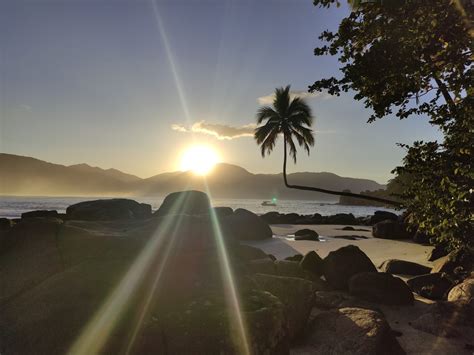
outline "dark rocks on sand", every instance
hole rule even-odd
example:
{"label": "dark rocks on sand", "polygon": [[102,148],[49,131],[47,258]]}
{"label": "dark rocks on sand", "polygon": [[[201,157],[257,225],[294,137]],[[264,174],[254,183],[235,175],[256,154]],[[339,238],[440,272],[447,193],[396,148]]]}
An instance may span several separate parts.
{"label": "dark rocks on sand", "polygon": [[395,259],[390,259],[383,262],[379,267],[380,270],[391,274],[412,275],[421,275],[430,273],[431,268],[413,262]]}
{"label": "dark rocks on sand", "polygon": [[313,303],[314,294],[313,289],[312,282],[298,278],[276,276],[272,275],[256,274],[253,278],[259,286],[264,290],[269,292],[278,298],[282,302],[285,307],[288,324],[288,328],[290,340],[294,340],[302,334],[305,328]]}
{"label": "dark rocks on sand", "polygon": [[329,309],[348,308],[346,307],[355,308],[359,308],[368,309],[380,312],[382,311],[374,304],[360,299],[350,295],[345,292],[337,291],[323,290],[315,292],[314,303],[317,308],[322,309]]}
{"label": "dark rocks on sand", "polygon": [[306,349],[308,353],[325,354],[355,354],[359,355],[376,354],[388,354],[386,355],[404,354],[403,350],[393,334],[392,330],[382,314],[378,312],[366,309],[356,308],[342,308],[340,309],[327,311],[320,313],[315,317],[312,329],[308,337]]}
{"label": "dark rocks on sand", "polygon": [[453,301],[468,302],[472,299],[474,299],[474,278],[468,278],[461,283],[453,287],[449,292],[448,297],[447,296],[448,301]]}
{"label": "dark rocks on sand", "polygon": [[309,229],[302,229],[295,232],[295,240],[306,240],[319,241],[318,237],[319,237],[318,233],[316,231]]}
{"label": "dark rocks on sand", "polygon": [[107,199],[103,200],[85,201],[69,206],[66,211],[67,220],[87,220],[94,221],[117,220],[142,219],[151,217],[151,206],[147,204],[143,204],[129,199]]}
{"label": "dark rocks on sand", "polygon": [[323,274],[330,285],[337,289],[344,290],[348,288],[348,280],[354,275],[363,272],[377,272],[376,268],[372,262],[367,256],[367,255],[354,245],[350,245],[343,247],[329,253],[323,261]]}
{"label": "dark rocks on sand", "polygon": [[314,251],[310,251],[304,256],[300,262],[300,264],[301,268],[310,272],[317,276],[321,276],[323,273],[323,261],[321,257]]}
{"label": "dark rocks on sand", "polygon": [[386,211],[382,211],[378,210],[380,211],[375,211],[374,215],[371,216],[369,221],[370,225],[374,225],[380,222],[387,220],[397,221],[398,220],[398,216],[396,214]]}
{"label": "dark rocks on sand", "polygon": [[218,218],[227,216],[233,214],[233,209],[229,207],[214,207],[213,209],[217,217]]}
{"label": "dark rocks on sand", "polygon": [[282,260],[278,260],[274,262],[276,269],[276,274],[280,276],[295,277],[311,280],[316,279],[315,275],[303,269],[298,262],[294,261]]}
{"label": "dark rocks on sand", "polygon": [[6,218],[0,218],[0,231],[5,231],[10,229],[11,228],[13,224],[11,220]]}
{"label": "dark rocks on sand", "polygon": [[402,280],[387,273],[365,272],[354,275],[349,282],[349,292],[353,295],[367,301],[391,305],[412,305],[414,301],[414,298],[412,293],[408,286]]}
{"label": "dark rocks on sand", "polygon": [[264,253],[261,249],[246,245],[241,244],[237,244],[228,248],[230,254],[235,257],[241,260],[251,260],[264,259],[269,258],[267,259],[271,260],[266,253]]}
{"label": "dark rocks on sand", "polygon": [[245,209],[237,209],[233,214],[224,217],[220,219],[221,227],[224,234],[237,240],[260,240],[272,238],[273,232],[267,223],[257,215]]}
{"label": "dark rocks on sand", "polygon": [[356,225],[358,222],[354,215],[350,213],[348,214],[342,213],[341,213],[329,216],[326,217],[326,223],[329,224],[333,224],[352,225]]}
{"label": "dark rocks on sand", "polygon": [[303,255],[301,254],[295,254],[295,255],[288,257],[285,258],[285,260],[300,262],[303,258]]}
{"label": "dark rocks on sand", "polygon": [[436,245],[428,256],[428,261],[434,261],[448,254],[449,253],[446,248],[446,245],[441,244],[437,244],[439,245]]}
{"label": "dark rocks on sand", "polygon": [[402,223],[398,221],[388,220],[383,221],[379,222],[373,226],[372,233],[374,237],[384,239],[406,239],[411,237],[411,234],[407,231],[405,227]]}
{"label": "dark rocks on sand", "polygon": [[25,218],[42,217],[58,217],[58,212],[55,210],[36,210],[34,211],[33,211],[22,213],[21,218]]}
{"label": "dark rocks on sand", "polygon": [[464,247],[450,253],[449,254],[438,259],[434,262],[434,266],[432,270],[433,273],[438,273],[438,272],[451,274],[455,272],[455,268],[457,273],[461,273],[468,274],[474,271],[474,251],[466,247]]}
{"label": "dark rocks on sand", "polygon": [[211,207],[209,197],[204,192],[192,190],[187,190],[168,194],[159,208],[153,215],[157,217],[169,214],[186,214],[190,215],[209,214]]}
{"label": "dark rocks on sand", "polygon": [[424,297],[434,300],[439,300],[445,298],[450,289],[453,287],[453,282],[442,274],[440,273],[433,273],[429,274],[417,276],[406,281],[408,285],[412,291]]}

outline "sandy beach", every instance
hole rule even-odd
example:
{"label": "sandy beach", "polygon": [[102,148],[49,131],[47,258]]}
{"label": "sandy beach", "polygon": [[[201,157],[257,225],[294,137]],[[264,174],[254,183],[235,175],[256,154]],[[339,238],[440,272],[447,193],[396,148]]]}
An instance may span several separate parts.
{"label": "sandy beach", "polygon": [[[432,267],[434,263],[427,261],[427,255],[433,248],[414,243],[410,240],[394,240],[378,239],[371,236],[371,226],[352,226],[356,229],[364,229],[368,231],[350,231],[340,230],[346,226],[338,225],[284,225],[280,224],[271,226],[275,237],[269,240],[247,243],[263,250],[267,253],[272,254],[279,260],[299,253],[303,255],[312,250],[316,251],[321,257],[325,257],[329,252],[350,244],[356,245],[367,254],[377,267],[384,261],[388,259],[400,259],[414,262]],[[397,339],[407,354],[472,354],[472,351],[465,348],[466,344],[472,342],[474,334],[464,334],[458,338],[450,338],[438,337],[414,328],[409,324],[422,315],[434,301],[415,295],[415,304],[411,306],[393,306],[379,305],[392,329],[402,334]],[[293,235],[296,231],[305,228],[314,230],[327,241],[323,242],[307,241],[293,241],[289,236]],[[311,348],[292,348],[291,354],[311,354]],[[335,236],[360,235],[368,238],[355,240],[339,239]],[[403,275],[397,275],[404,279]]]}

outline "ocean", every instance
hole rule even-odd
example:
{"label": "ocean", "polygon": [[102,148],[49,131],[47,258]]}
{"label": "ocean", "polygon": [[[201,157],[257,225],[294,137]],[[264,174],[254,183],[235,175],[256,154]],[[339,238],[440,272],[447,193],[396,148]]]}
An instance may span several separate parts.
{"label": "ocean", "polygon": [[[379,207],[357,206],[346,206],[324,201],[292,200],[281,200],[277,201],[277,206],[261,206],[262,200],[254,199],[217,199],[212,200],[212,206],[227,206],[234,209],[243,208],[258,214],[262,214],[272,211],[277,211],[281,213],[295,213],[305,215],[318,213],[322,215],[333,215],[339,213],[352,213],[355,217],[371,215],[377,210],[384,210],[399,213],[399,212],[391,209]],[[50,197],[0,196],[0,217],[9,218],[19,218],[23,212],[35,210],[56,210],[60,213],[64,213],[68,206],[78,202],[111,197]],[[143,203],[149,203],[154,211],[161,205],[164,198],[154,197],[127,197]]]}

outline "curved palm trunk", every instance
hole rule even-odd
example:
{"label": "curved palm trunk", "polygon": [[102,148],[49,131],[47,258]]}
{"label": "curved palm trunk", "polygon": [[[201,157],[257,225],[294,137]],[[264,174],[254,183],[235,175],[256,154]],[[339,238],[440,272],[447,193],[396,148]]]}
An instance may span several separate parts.
{"label": "curved palm trunk", "polygon": [[348,192],[328,190],[319,188],[296,185],[289,184],[287,180],[286,168],[287,160],[287,149],[286,136],[284,136],[284,148],[283,171],[283,175],[285,186],[289,188],[297,189],[301,190],[310,191],[320,192],[333,195],[353,197],[368,200],[375,201],[387,204],[398,207],[400,207],[401,203],[395,201],[382,198],[364,195]]}

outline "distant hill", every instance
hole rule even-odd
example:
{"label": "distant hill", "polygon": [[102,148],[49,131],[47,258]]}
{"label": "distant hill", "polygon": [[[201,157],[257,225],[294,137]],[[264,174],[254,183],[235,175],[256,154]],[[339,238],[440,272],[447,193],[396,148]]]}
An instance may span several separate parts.
{"label": "distant hill", "polygon": [[[213,197],[222,198],[246,198],[269,199],[273,197],[281,199],[295,199],[336,201],[337,197],[324,194],[306,192],[286,188],[283,183],[282,174],[253,174],[239,166],[222,163],[217,165],[209,176],[205,179],[190,172],[172,172],[164,173],[144,179],[113,169],[104,169],[83,164],[67,166],[42,161],[34,158],[0,153],[0,194],[7,195],[108,196],[134,195],[139,196],[163,196],[170,192],[186,189],[196,189],[204,191],[208,189]],[[383,189],[386,187],[372,180],[344,177],[326,172],[315,173],[310,172],[288,174],[289,181],[295,184],[320,187],[325,189],[340,190],[348,189],[354,192]]]}

